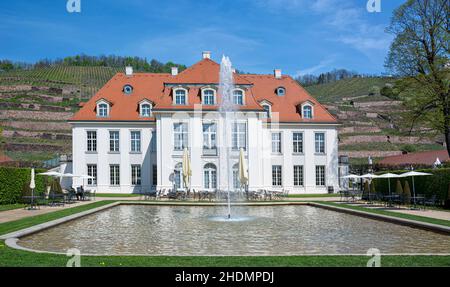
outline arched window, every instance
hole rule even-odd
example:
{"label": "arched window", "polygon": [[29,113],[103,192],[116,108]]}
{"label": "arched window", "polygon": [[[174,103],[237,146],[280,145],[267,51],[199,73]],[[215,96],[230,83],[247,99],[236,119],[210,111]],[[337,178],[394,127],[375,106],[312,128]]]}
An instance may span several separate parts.
{"label": "arched window", "polygon": [[238,164],[234,164],[232,169],[233,175],[233,186],[234,190],[236,190],[240,189],[239,172],[239,168]]}
{"label": "arched window", "polygon": [[175,165],[174,172],[174,179],[173,177],[174,184],[174,188],[176,189],[180,189],[184,187],[184,184],[182,178],[182,163],[179,163]]}
{"label": "arched window", "polygon": [[175,105],[186,105],[186,94],[187,96],[186,90],[182,89],[179,89],[175,90],[175,97],[174,101]]}
{"label": "arched window", "polygon": [[211,163],[209,163],[204,166],[204,188],[207,189],[216,189],[217,187],[217,170],[215,165]]}
{"label": "arched window", "polygon": [[304,107],[303,105],[303,118],[308,119],[312,119],[313,117],[312,108],[313,107],[309,105],[305,105]]}
{"label": "arched window", "polygon": [[147,103],[143,103],[145,104],[141,104],[141,116],[144,117],[150,117],[151,115],[151,105]]}
{"label": "arched window", "polygon": [[97,113],[99,117],[107,117],[108,115],[108,105],[105,103],[99,103],[97,109]]}
{"label": "arched window", "polygon": [[133,91],[133,87],[130,85],[125,85],[123,88],[123,92],[128,95],[132,93]]}
{"label": "arched window", "polygon": [[215,91],[211,89],[205,89],[207,90],[203,90],[203,104],[206,105],[214,105],[215,103]]}
{"label": "arched window", "polygon": [[277,90],[277,95],[280,96],[284,96],[286,93],[286,89],[283,87],[278,87]]}
{"label": "arched window", "polygon": [[244,94],[242,90],[235,90],[233,93],[233,103],[236,105],[243,105],[244,103]]}

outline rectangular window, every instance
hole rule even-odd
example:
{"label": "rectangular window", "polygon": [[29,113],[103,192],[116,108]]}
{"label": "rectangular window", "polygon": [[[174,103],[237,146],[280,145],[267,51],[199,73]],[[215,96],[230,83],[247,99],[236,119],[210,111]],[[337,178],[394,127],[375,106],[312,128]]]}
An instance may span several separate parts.
{"label": "rectangular window", "polygon": [[95,131],[87,131],[87,151],[90,152],[96,152],[97,150],[97,132]]}
{"label": "rectangular window", "polygon": [[278,187],[282,186],[282,166],[278,165],[274,165],[273,167],[272,165],[272,184],[274,187]]}
{"label": "rectangular window", "polygon": [[183,150],[183,149],[188,147],[188,127],[187,123],[175,123],[174,126],[174,150]]}
{"label": "rectangular window", "polygon": [[151,145],[151,152],[156,152],[157,148],[157,143],[156,132],[154,132],[156,131],[152,132]]}
{"label": "rectangular window", "polygon": [[157,165],[153,165],[152,168],[152,184],[153,186],[157,186]]}
{"label": "rectangular window", "polygon": [[325,152],[325,133],[315,133],[315,153],[322,154],[326,153]]}
{"label": "rectangular window", "polygon": [[203,126],[203,149],[209,149],[207,150],[216,149],[216,134],[217,136],[216,124],[212,123],[204,123]]}
{"label": "rectangular window", "polygon": [[303,166],[297,165],[295,165],[294,168],[294,186],[299,187],[303,186],[304,185],[303,176]]}
{"label": "rectangular window", "polygon": [[119,186],[120,184],[120,166],[118,165],[110,165],[110,185],[113,186]]}
{"label": "rectangular window", "polygon": [[131,152],[140,152],[141,150],[141,132],[139,131],[131,131]]}
{"label": "rectangular window", "polygon": [[94,177],[95,178],[88,178],[88,180],[87,181],[89,186],[95,186],[97,183],[97,165],[95,164],[88,164],[87,167],[87,175]]}
{"label": "rectangular window", "polygon": [[119,131],[111,131],[109,132],[110,136],[110,152],[119,152],[119,141],[120,143],[119,136]]}
{"label": "rectangular window", "polygon": [[325,166],[316,166],[316,186],[325,186]]}
{"label": "rectangular window", "polygon": [[281,133],[272,133],[272,153],[281,153]]}
{"label": "rectangular window", "polygon": [[240,150],[241,147],[245,150],[246,150],[246,123],[234,123],[232,129],[232,149],[235,150]]}
{"label": "rectangular window", "polygon": [[139,165],[131,165],[131,179],[132,185],[141,185],[141,166]]}
{"label": "rectangular window", "polygon": [[294,132],[296,133],[293,133],[293,153],[303,153],[303,133],[298,132]]}

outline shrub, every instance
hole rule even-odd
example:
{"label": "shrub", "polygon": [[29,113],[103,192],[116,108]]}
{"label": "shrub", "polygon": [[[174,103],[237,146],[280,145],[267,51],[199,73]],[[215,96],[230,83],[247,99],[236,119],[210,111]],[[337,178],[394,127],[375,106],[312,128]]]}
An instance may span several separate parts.
{"label": "shrub", "polygon": [[409,204],[411,199],[411,193],[408,181],[405,181],[405,184],[403,192],[403,200],[405,204]]}
{"label": "shrub", "polygon": [[449,183],[448,188],[447,197],[445,201],[444,207],[447,209],[450,209],[450,185]]}
{"label": "shrub", "polygon": [[403,188],[400,181],[401,180],[397,180],[396,190],[396,194],[401,195],[403,194]]}
{"label": "shrub", "polygon": [[59,180],[55,179],[51,182],[51,184],[50,193],[57,194],[61,194],[63,193],[62,190]]}
{"label": "shrub", "polygon": [[[12,204],[20,202],[22,194],[24,190],[24,186],[29,186],[31,173],[31,168],[20,168],[0,167],[0,204]],[[36,176],[35,179],[36,186],[35,190],[36,194],[41,194],[44,190],[44,176]],[[42,170],[36,169],[35,172],[38,173],[44,171]]]}

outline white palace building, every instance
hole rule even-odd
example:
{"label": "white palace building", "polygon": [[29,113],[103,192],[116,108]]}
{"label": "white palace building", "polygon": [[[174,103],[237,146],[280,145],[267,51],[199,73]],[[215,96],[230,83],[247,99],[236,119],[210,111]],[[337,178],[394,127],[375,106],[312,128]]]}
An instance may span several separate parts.
{"label": "white palace building", "polygon": [[[281,70],[275,70],[274,74],[262,75],[233,73],[235,87],[233,100],[238,112],[229,132],[223,133],[224,122],[218,109],[222,99],[219,90],[219,77],[220,65],[212,60],[210,52],[203,52],[203,58],[198,63],[179,73],[177,68],[173,68],[171,73],[134,73],[129,66],[124,73],[118,73],[99,90],[69,121],[72,126],[73,140],[72,173],[85,174],[95,177],[88,180],[73,178],[73,186],[86,185],[100,193],[137,193],[158,189],[184,188],[181,178],[183,152],[185,148],[189,150],[192,174],[190,187],[197,190],[225,190],[230,186],[234,189],[239,188],[238,177],[238,161],[240,148],[244,150],[248,172],[248,189],[288,190],[292,193],[325,193],[332,189],[336,192],[339,188],[338,171],[338,122],[318,101],[311,96],[290,76],[282,75]],[[226,146],[231,146],[231,153],[226,153]],[[228,134],[230,139],[224,139],[224,134]],[[233,178],[233,183],[229,185],[229,178]]]}

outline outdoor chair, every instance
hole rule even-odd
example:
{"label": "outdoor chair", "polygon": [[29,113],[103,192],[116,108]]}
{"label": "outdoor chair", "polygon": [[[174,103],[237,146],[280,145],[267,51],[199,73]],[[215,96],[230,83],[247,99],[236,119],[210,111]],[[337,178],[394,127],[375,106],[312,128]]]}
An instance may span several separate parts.
{"label": "outdoor chair", "polygon": [[423,202],[424,206],[437,206],[438,204],[438,200],[436,194],[433,194],[430,198],[426,198]]}
{"label": "outdoor chair", "polygon": [[150,200],[152,198],[156,198],[157,194],[157,191],[155,190],[151,190],[149,191],[145,191],[143,192],[144,198],[144,200]]}
{"label": "outdoor chair", "polygon": [[176,191],[172,191],[170,188],[167,194],[167,198],[170,199],[177,199],[177,193]]}
{"label": "outdoor chair", "polygon": [[50,193],[49,196],[49,205],[53,206],[57,206],[61,205],[64,206],[65,204],[65,196],[64,194],[56,193]]}
{"label": "outdoor chair", "polygon": [[70,188],[67,192],[66,199],[66,203],[74,203],[76,200],[76,191],[72,188]]}

